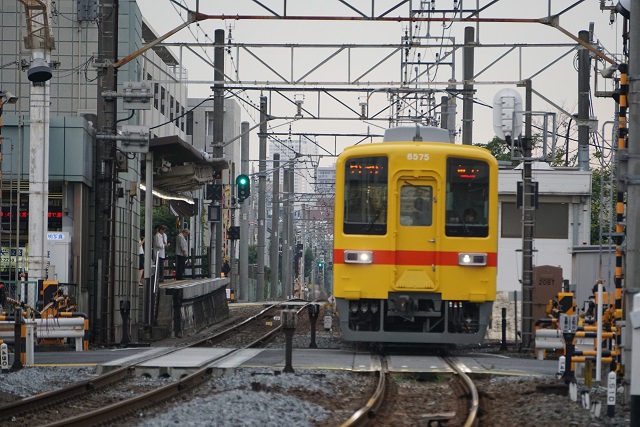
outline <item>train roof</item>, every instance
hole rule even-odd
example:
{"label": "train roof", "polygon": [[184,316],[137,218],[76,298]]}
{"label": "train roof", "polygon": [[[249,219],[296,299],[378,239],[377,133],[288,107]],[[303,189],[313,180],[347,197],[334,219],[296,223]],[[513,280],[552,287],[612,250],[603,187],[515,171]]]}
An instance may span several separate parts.
{"label": "train roof", "polygon": [[431,126],[424,126],[416,124],[415,126],[402,126],[391,128],[385,130],[383,142],[401,142],[416,141],[452,143],[448,130]]}

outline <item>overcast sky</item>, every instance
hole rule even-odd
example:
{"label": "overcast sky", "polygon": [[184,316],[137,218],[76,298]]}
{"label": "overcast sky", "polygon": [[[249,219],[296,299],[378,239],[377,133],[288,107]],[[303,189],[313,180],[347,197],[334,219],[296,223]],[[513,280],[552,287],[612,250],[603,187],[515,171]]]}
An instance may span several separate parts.
{"label": "overcast sky", "polygon": [[[506,47],[478,48],[475,52],[475,73],[488,69],[475,78],[478,82],[474,114],[474,142],[487,142],[493,138],[492,109],[493,97],[498,90],[509,87],[519,90],[524,99],[524,92],[511,84],[488,84],[488,82],[511,82],[533,76],[533,88],[569,112],[577,113],[577,72],[574,66],[575,52],[558,59],[571,48],[565,47],[554,48],[520,48],[501,58],[508,51]],[[407,28],[407,22],[387,22],[248,20],[207,20],[191,26],[168,39],[173,42],[212,41],[216,29],[230,30],[234,43],[307,43],[328,44],[399,43]],[[568,44],[574,41],[556,29],[539,23],[487,23],[475,24],[456,22],[452,24],[422,23],[414,27],[416,34],[431,35],[430,44],[442,37],[463,43],[465,27],[472,26],[476,29],[476,39],[482,45],[510,43],[535,44]],[[622,18],[610,25],[610,13],[600,11],[598,0],[586,0],[560,17],[560,26],[576,36],[593,22],[594,37],[611,56],[621,52]],[[352,76],[367,70],[383,58],[386,52],[355,50],[350,58],[342,52],[307,78],[312,81],[346,81],[348,68]],[[554,0],[546,1],[501,0],[481,13],[480,18],[496,18],[527,19],[545,17],[551,5],[551,13],[558,13],[577,1]],[[296,51],[292,66],[290,50],[280,49],[256,51],[282,76],[289,77],[292,73],[299,78],[336,49]],[[273,120],[269,126],[280,126],[277,131],[308,132],[380,132],[385,122],[303,120],[290,123],[286,120]],[[286,2],[288,15],[356,16],[355,12],[336,0],[263,0],[260,2],[280,14]],[[169,31],[185,20],[185,12],[167,0],[138,0],[143,15],[159,35]],[[278,80],[275,75],[245,52],[232,52],[225,59],[227,74],[235,77],[234,70],[238,69],[242,80]],[[251,0],[200,0],[201,12],[212,15],[271,15],[268,11]],[[203,61],[183,50],[183,60],[191,81],[212,80],[213,72]],[[423,76],[422,81],[446,82],[451,78],[462,81],[462,53],[456,53],[455,70],[448,66],[439,67],[438,72]],[[397,82],[400,78],[400,60],[395,59],[384,64],[367,78]],[[616,106],[612,99],[594,99],[594,111],[599,121],[598,132],[604,121],[613,120]],[[352,138],[320,138],[319,142],[331,153],[357,141]],[[294,116],[294,106],[272,99],[271,114],[278,116]],[[447,51],[434,47],[419,49],[422,61],[433,61],[436,55]],[[192,85],[189,90],[189,97],[202,97],[212,93],[207,85]],[[243,119],[254,125],[258,119],[258,113],[244,101]],[[347,112],[343,106],[322,101],[322,114],[329,114],[328,109],[339,115]],[[375,0],[375,13],[380,14],[396,4],[398,0]],[[555,112],[554,107],[538,97],[534,97],[534,111]],[[436,10],[453,9],[454,0],[438,0],[434,2]],[[351,0],[351,4],[370,14],[371,1]],[[241,95],[245,100],[258,104],[260,92],[248,91]],[[304,106],[313,109],[319,104],[314,95],[304,95]],[[213,48],[196,49],[204,57],[213,58]],[[462,102],[458,102],[457,127],[461,127]],[[355,96],[347,102],[356,111],[359,99]],[[463,1],[465,9],[476,7],[476,1]],[[598,79],[598,90],[608,90],[603,79]],[[408,15],[408,6],[402,6],[396,14]],[[185,1],[185,5],[195,10],[195,1]],[[385,100],[381,97],[375,101],[377,106],[384,106]],[[323,166],[332,163],[332,158],[322,160]],[[257,147],[257,136],[252,136],[252,146]],[[251,158],[257,158],[257,151],[252,149]],[[414,10],[422,2],[413,1]],[[480,0],[480,6],[487,4],[489,0]],[[592,71],[591,90],[595,91]]]}

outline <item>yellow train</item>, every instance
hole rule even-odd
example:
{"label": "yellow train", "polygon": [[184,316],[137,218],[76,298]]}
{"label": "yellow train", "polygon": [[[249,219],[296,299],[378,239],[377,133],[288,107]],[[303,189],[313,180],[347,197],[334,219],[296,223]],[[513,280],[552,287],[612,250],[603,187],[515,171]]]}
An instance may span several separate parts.
{"label": "yellow train", "polygon": [[498,217],[498,164],[489,151],[478,147],[448,143],[448,132],[439,128],[416,126],[394,128],[387,131],[383,142],[349,147],[338,158],[336,166],[336,185],[333,258],[334,278],[333,290],[342,333],[345,340],[384,343],[466,344],[483,342],[496,292]]}

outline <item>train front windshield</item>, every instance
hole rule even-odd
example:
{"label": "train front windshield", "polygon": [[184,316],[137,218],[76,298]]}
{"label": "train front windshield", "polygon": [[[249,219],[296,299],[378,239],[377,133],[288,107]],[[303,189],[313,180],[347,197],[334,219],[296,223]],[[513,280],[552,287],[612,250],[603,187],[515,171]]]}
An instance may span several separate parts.
{"label": "train front windshield", "polygon": [[387,231],[387,215],[388,163],[388,157],[376,156],[349,159],[345,165],[344,202],[344,234],[352,234],[384,235]]}
{"label": "train front windshield", "polygon": [[489,166],[485,161],[461,158],[448,158],[447,163],[446,217],[445,232],[447,236],[474,237],[488,237],[489,205]]}

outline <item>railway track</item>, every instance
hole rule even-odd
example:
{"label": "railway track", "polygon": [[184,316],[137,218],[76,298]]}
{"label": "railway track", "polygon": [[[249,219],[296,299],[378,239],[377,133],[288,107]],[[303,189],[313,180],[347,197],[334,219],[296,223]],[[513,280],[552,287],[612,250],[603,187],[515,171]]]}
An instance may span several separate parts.
{"label": "railway track", "polygon": [[[157,357],[164,357],[187,348],[204,347],[231,347],[236,349],[225,353],[222,357],[228,357],[242,349],[260,347],[273,338],[280,331],[281,326],[274,323],[280,303],[268,307],[240,323],[234,325],[223,331],[190,343],[185,347],[175,347],[135,361],[132,365],[123,367],[107,372],[92,379],[53,391],[33,396],[0,406],[0,420],[10,420],[14,422],[25,420],[60,419],[50,422],[49,426],[84,426],[105,423],[119,418],[132,411],[155,405],[197,387],[211,378],[214,370],[205,367],[169,384],[130,385],[130,380],[135,377],[136,366],[150,362]],[[86,400],[91,400],[91,403],[82,404]],[[63,409],[71,405],[73,409]],[[78,415],[69,416],[70,412]],[[297,311],[303,311],[304,306]]]}
{"label": "railway track", "polygon": [[[447,358],[443,359],[453,372],[453,377],[449,380],[450,393],[448,397],[449,402],[445,402],[446,395],[439,390],[439,385],[442,380],[437,378],[426,381],[415,381],[425,373],[401,373],[405,377],[411,377],[411,381],[406,382],[409,386],[399,386],[390,381],[391,374],[388,370],[385,359],[381,356],[376,386],[366,403],[351,415],[349,419],[342,423],[340,427],[359,427],[369,425],[383,426],[424,425],[434,426],[445,425],[458,425],[466,427],[478,426],[478,419],[480,403],[478,392],[472,380],[454,360]],[[425,413],[423,408],[446,408],[433,412]],[[413,408],[408,400],[418,400],[417,404]],[[433,395],[437,397],[437,402],[428,402]],[[422,408],[415,412],[415,407]]]}

